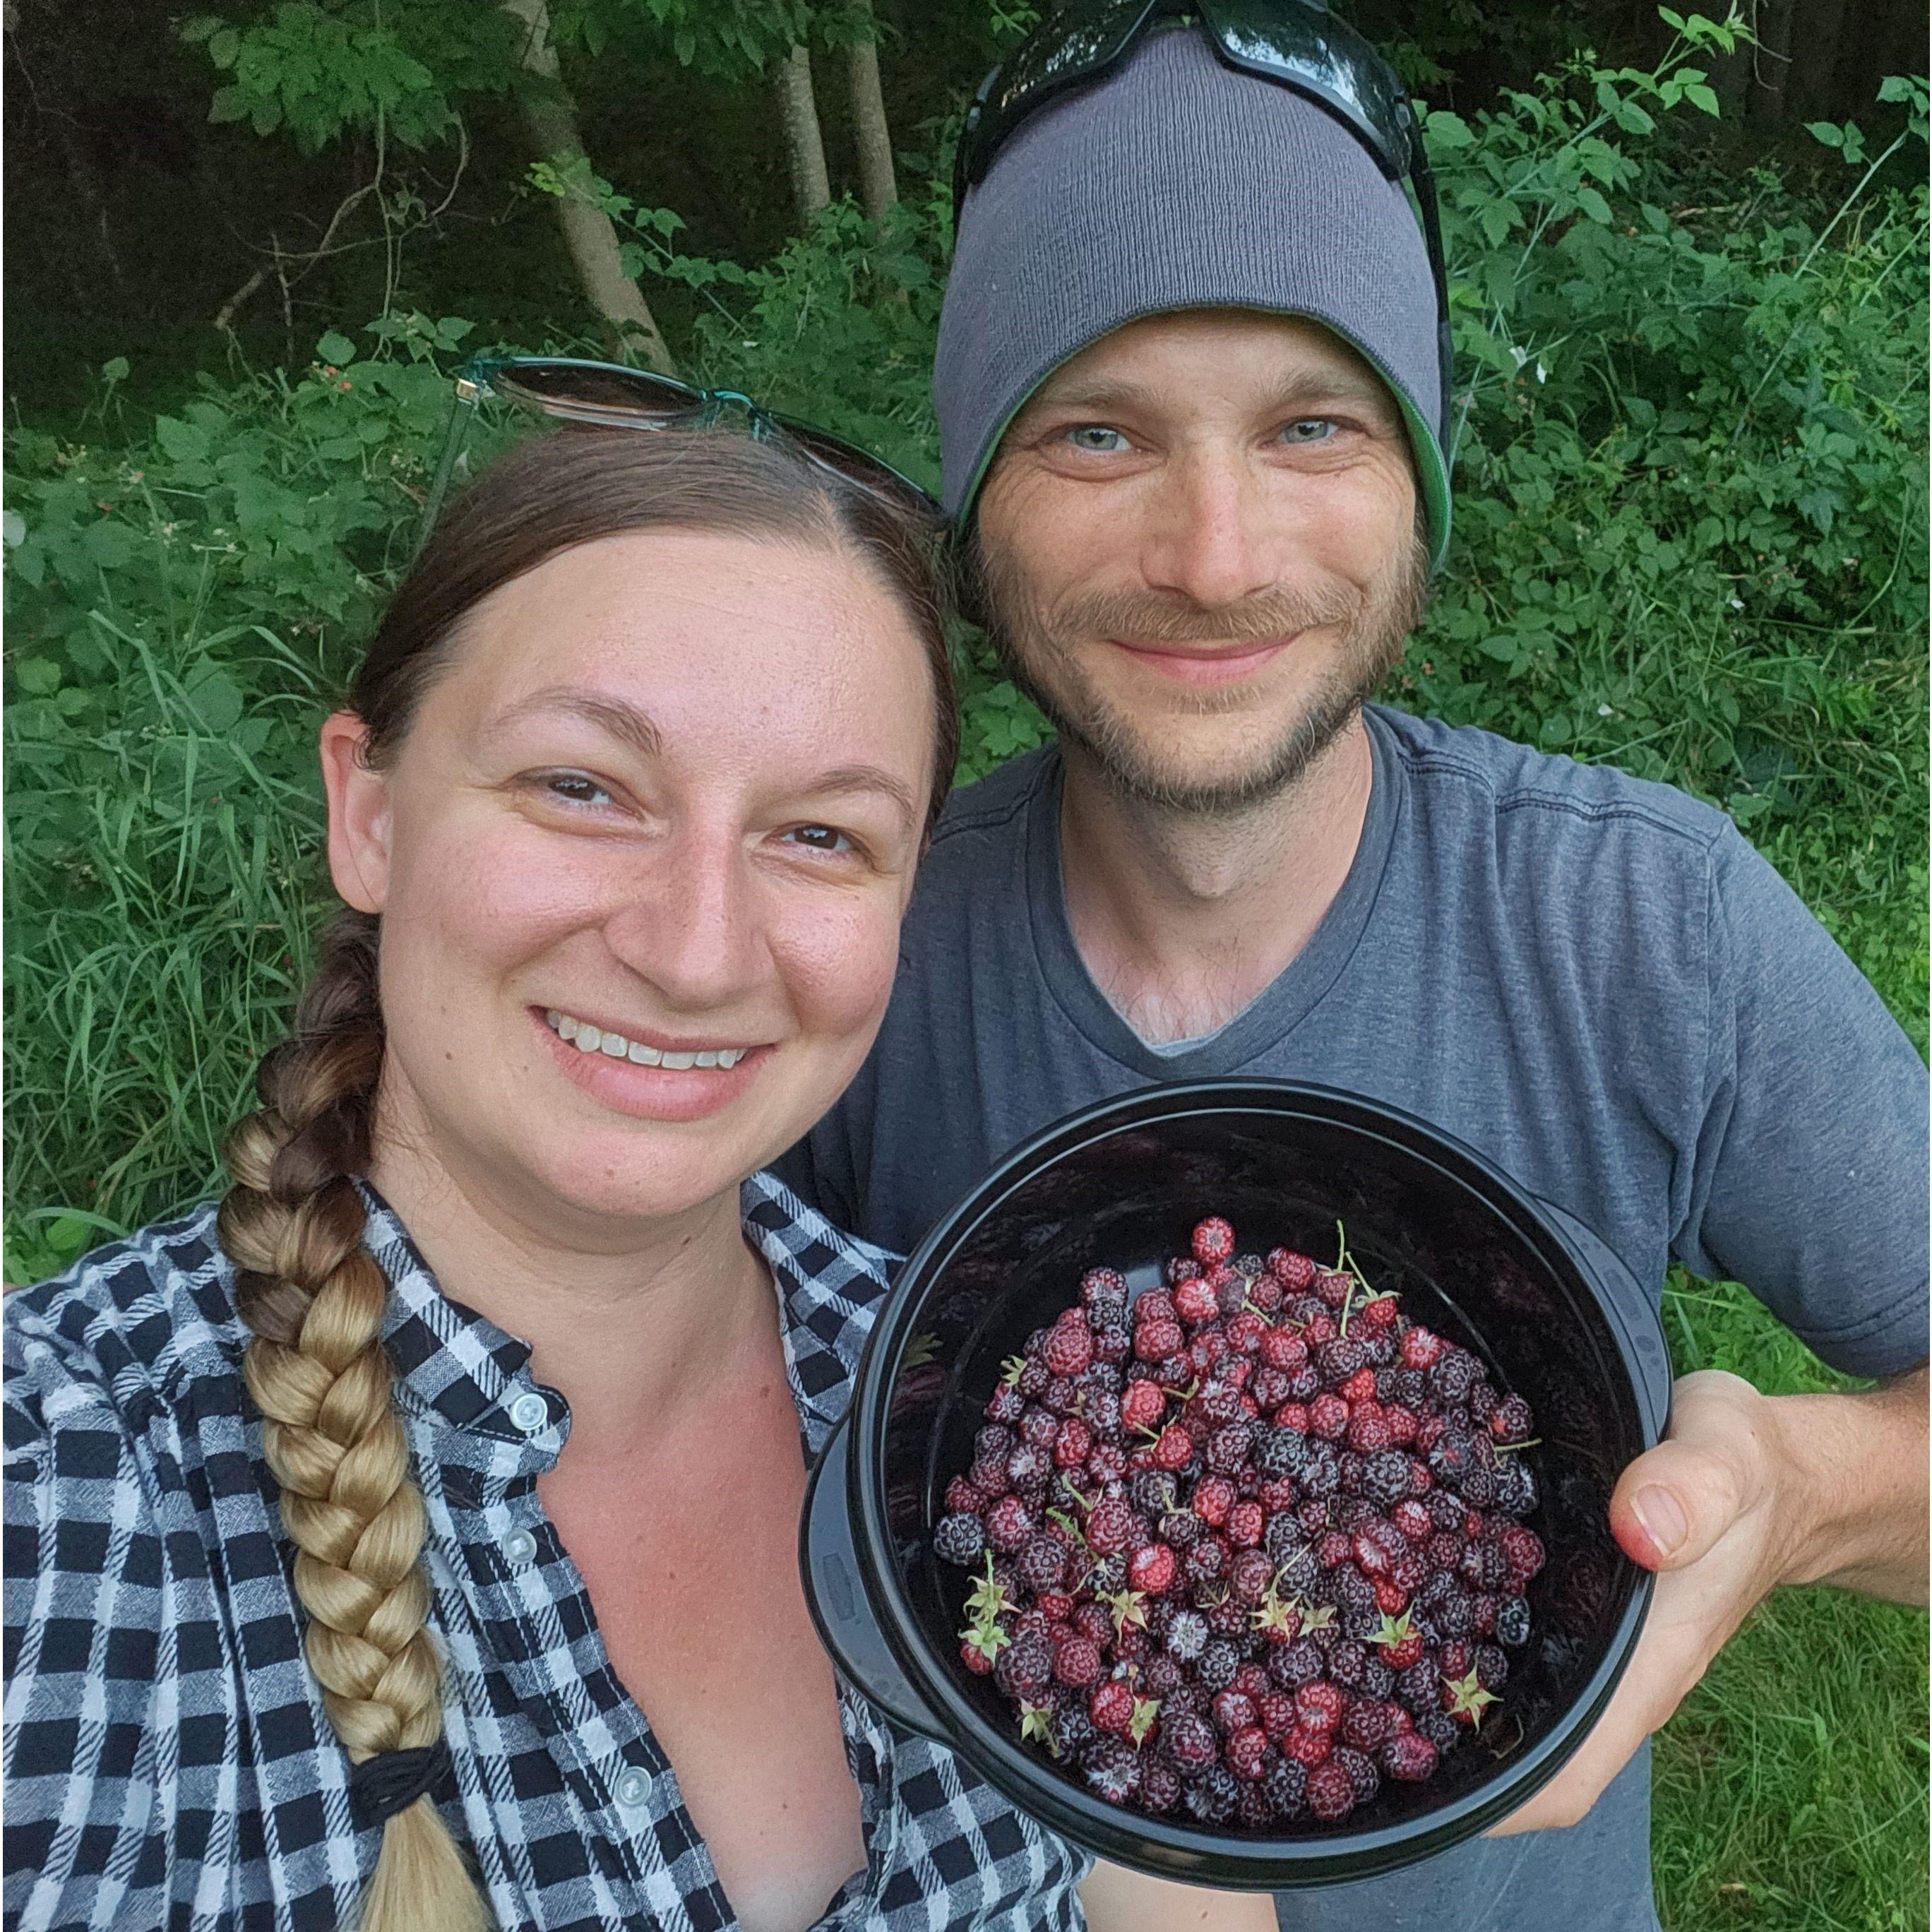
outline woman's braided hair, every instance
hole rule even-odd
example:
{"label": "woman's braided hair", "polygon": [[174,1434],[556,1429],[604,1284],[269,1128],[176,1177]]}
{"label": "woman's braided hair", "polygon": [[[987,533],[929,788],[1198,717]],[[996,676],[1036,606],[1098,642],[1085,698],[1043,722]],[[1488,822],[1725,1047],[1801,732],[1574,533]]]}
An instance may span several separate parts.
{"label": "woman's braided hair", "polygon": [[[427,1524],[381,1342],[388,1286],[363,1243],[366,1216],[356,1180],[368,1171],[386,1041],[380,989],[380,922],[375,915],[344,909],[327,928],[290,1037],[266,1055],[257,1076],[261,1108],[237,1124],[226,1150],[232,1182],[218,1213],[219,1240],[237,1269],[237,1304],[250,1331],[244,1378],[263,1417],[263,1456],[280,1490],[283,1527],[295,1547],[293,1588],[307,1616],[306,1652],[329,1720],[354,1763],[439,1744],[443,1730],[440,1663],[428,1624],[430,1592],[421,1562]],[[492,591],[564,550],[607,536],[656,528],[693,529],[849,551],[868,565],[905,614],[925,649],[934,681],[935,816],[950,780],[958,736],[933,531],[786,450],[728,432],[565,430],[524,444],[491,466],[451,508],[387,610],[349,700],[368,731],[365,756],[379,765],[394,754],[430,683],[448,658],[464,616]],[[359,1932],[484,1932],[490,1915],[447,1824],[427,1792],[386,1819],[376,1869],[362,1900]]]}

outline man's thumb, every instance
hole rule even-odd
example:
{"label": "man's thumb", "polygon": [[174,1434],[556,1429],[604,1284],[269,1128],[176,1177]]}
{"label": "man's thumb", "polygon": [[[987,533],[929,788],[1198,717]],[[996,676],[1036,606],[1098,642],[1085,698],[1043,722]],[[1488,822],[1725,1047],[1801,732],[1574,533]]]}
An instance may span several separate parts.
{"label": "man's thumb", "polygon": [[1726,1460],[1681,1442],[1666,1441],[1634,1460],[1624,1472],[1611,1498],[1610,1524],[1618,1544],[1633,1561],[1652,1570],[1680,1568],[1702,1556],[1738,1517],[1745,1502],[1737,1473]]}

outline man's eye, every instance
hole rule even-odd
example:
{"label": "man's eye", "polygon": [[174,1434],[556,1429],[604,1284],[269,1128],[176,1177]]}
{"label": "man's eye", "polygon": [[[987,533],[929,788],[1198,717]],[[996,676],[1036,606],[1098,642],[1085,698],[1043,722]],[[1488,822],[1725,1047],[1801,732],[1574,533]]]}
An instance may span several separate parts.
{"label": "man's eye", "polygon": [[839,853],[856,850],[848,836],[832,828],[821,825],[808,825],[791,828],[783,836],[810,850],[832,853]]}
{"label": "man's eye", "polygon": [[1090,453],[1124,453],[1130,446],[1126,436],[1117,429],[1102,424],[1079,424],[1064,431],[1064,440],[1074,448]]}
{"label": "man's eye", "polygon": [[539,782],[544,791],[550,796],[574,806],[598,806],[614,802],[610,793],[595,780],[580,772],[562,772],[545,774]]}
{"label": "man's eye", "polygon": [[1337,427],[1331,418],[1300,418],[1284,425],[1281,433],[1283,441],[1292,444],[1311,444],[1328,440],[1326,432],[1333,432]]}

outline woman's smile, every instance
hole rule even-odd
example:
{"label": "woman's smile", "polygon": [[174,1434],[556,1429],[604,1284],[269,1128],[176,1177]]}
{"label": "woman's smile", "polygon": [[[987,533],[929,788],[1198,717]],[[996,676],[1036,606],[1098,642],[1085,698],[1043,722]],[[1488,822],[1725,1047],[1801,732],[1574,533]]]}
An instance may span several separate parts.
{"label": "woman's smile", "polygon": [[769,1043],[658,1041],[627,1035],[555,1009],[530,1008],[529,1012],[548,1036],[550,1052],[566,1077],[607,1106],[634,1118],[669,1121],[702,1119],[728,1105],[749,1088],[776,1049]]}

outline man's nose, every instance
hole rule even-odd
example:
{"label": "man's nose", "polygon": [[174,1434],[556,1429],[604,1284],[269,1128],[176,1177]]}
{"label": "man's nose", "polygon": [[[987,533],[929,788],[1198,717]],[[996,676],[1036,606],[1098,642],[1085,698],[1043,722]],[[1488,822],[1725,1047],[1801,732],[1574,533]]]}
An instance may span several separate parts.
{"label": "man's nose", "polygon": [[1155,493],[1142,554],[1142,573],[1150,587],[1183,595],[1207,609],[1236,605],[1274,586],[1280,538],[1276,510],[1250,464],[1237,452],[1190,452],[1170,464]]}

